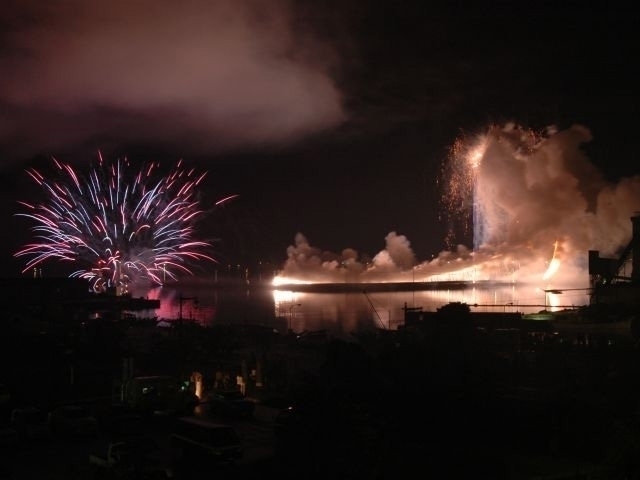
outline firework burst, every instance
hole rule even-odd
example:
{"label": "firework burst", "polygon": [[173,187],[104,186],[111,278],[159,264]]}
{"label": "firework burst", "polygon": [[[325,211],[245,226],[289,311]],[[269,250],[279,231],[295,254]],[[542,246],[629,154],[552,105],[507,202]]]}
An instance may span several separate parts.
{"label": "firework burst", "polygon": [[197,196],[197,188],[207,174],[183,168],[180,161],[166,177],[158,173],[158,163],[145,164],[140,170],[134,169],[126,158],[115,162],[107,162],[99,154],[97,164],[85,177],[68,165],[53,158],[57,178],[51,180],[33,168],[26,171],[46,194],[47,200],[42,203],[18,202],[27,210],[17,214],[36,222],[32,228],[37,240],[22,247],[14,256],[28,258],[23,273],[51,260],[73,262],[82,267],[69,275],[87,279],[95,291],[114,289],[119,293],[126,293],[131,284],[141,282],[161,284],[168,279],[176,279],[179,273],[192,274],[192,266],[199,261],[216,261],[208,252],[212,244],[194,239],[196,221],[203,215]]}
{"label": "firework burst", "polygon": [[[551,129],[545,134],[510,124],[505,127],[491,125],[486,133],[472,136],[464,135],[454,141],[442,170],[442,179],[446,189],[441,199],[444,212],[448,214],[449,228],[446,239],[447,247],[455,247],[457,234],[461,233],[467,241],[472,236],[474,250],[478,250],[487,240],[495,240],[488,231],[487,216],[491,212],[493,224],[500,224],[501,209],[495,202],[495,193],[491,183],[485,188],[487,173],[484,168],[485,157],[489,148],[493,149],[491,155],[508,156],[512,157],[511,164],[530,165],[536,153],[547,137],[556,130]],[[495,231],[500,225],[493,225]]]}
{"label": "firework burst", "polygon": [[448,230],[445,242],[448,248],[453,248],[456,244],[456,238],[460,233],[465,237],[473,236],[476,207],[474,193],[478,168],[485,150],[487,141],[485,136],[478,135],[471,141],[465,137],[458,138],[451,146],[447,160],[443,165],[442,180],[446,188],[441,199],[443,210],[448,216]]}

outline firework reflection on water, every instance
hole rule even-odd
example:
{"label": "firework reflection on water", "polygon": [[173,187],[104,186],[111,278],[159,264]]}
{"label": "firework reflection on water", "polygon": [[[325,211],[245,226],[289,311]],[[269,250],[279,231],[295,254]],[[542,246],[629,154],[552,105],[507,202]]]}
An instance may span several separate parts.
{"label": "firework reflection on water", "polygon": [[296,332],[313,332],[324,330],[330,335],[340,338],[348,337],[355,332],[373,331],[379,328],[395,329],[403,323],[405,307],[434,311],[450,302],[460,302],[469,304],[474,312],[508,312],[535,313],[544,310],[554,311],[583,306],[589,303],[588,290],[568,290],[561,293],[544,291],[538,288],[521,285],[500,286],[479,288],[386,292],[313,293],[276,290],[266,286],[255,286],[244,288],[217,288],[215,284],[205,284],[158,287],[148,290],[146,296],[151,299],[159,299],[161,303],[160,309],[136,313],[140,317],[153,317],[171,322],[180,319],[180,303],[182,303],[182,318],[204,326],[233,325],[260,325],[272,328],[283,334],[290,327]]}

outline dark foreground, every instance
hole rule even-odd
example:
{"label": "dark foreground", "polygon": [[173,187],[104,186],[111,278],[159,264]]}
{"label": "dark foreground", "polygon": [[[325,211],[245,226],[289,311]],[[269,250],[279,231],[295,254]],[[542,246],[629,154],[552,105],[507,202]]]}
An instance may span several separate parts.
{"label": "dark foreground", "polygon": [[[198,409],[185,414],[207,416],[234,426],[240,432],[246,456],[235,465],[174,465],[174,478],[254,478],[264,475],[281,478],[385,479],[390,478],[490,478],[495,479],[574,478],[607,479],[638,478],[640,473],[638,408],[640,404],[640,350],[632,335],[610,334],[603,330],[594,335],[576,328],[565,334],[548,327],[538,330],[498,329],[491,331],[474,327],[461,311],[436,326],[354,336],[351,342],[324,337],[281,336],[258,329],[232,331],[184,325],[160,333],[152,327],[115,322],[97,325],[70,325],[65,329],[28,331],[16,328],[4,341],[2,381],[7,391],[3,406],[3,419],[15,405],[37,405],[46,410],[62,403],[83,403],[93,408],[102,426],[95,437],[78,439],[53,436],[41,442],[15,441],[4,427],[1,478],[93,478],[87,458],[93,443],[105,436],[109,407],[116,402],[124,364],[128,375],[168,373],[189,381],[194,371],[203,372],[206,388],[214,389],[221,380],[241,378],[247,396],[256,402],[256,411],[248,418],[229,418]],[[171,455],[167,441],[173,417],[148,417],[144,429]]]}

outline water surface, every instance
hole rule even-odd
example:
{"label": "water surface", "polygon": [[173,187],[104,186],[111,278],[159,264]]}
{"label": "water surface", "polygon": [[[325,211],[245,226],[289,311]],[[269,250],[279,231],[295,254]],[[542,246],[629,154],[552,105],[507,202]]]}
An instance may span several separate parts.
{"label": "water surface", "polygon": [[267,285],[220,286],[212,283],[185,283],[154,288],[145,292],[146,297],[160,300],[161,306],[158,310],[138,312],[137,316],[154,317],[170,322],[181,318],[194,321],[204,326],[229,324],[236,325],[246,324],[267,326],[283,332],[290,328],[296,332],[325,330],[336,337],[348,336],[355,332],[372,331],[379,328],[395,329],[404,321],[404,308],[421,308],[426,311],[434,311],[450,302],[460,302],[469,304],[472,311],[489,311],[534,313],[543,310],[559,310],[589,304],[588,290],[547,291],[533,286],[503,285],[492,287],[433,290],[366,292],[366,284],[362,291],[341,293],[318,293],[277,290]]}

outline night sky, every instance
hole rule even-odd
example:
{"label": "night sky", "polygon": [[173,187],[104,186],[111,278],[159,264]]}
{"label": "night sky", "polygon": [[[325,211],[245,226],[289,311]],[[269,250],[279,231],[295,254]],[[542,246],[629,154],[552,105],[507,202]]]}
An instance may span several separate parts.
{"label": "night sky", "polygon": [[[30,237],[29,222],[14,216],[18,200],[38,195],[23,170],[30,165],[45,165],[54,156],[82,170],[95,160],[98,150],[107,158],[128,157],[132,163],[158,160],[169,169],[177,160],[209,172],[201,193],[205,206],[233,193],[239,196],[201,221],[202,237],[219,239],[214,246],[222,263],[284,262],[298,232],[321,251],[337,252],[349,248],[371,258],[384,248],[390,231],[406,237],[419,261],[447,248],[448,223],[441,201],[445,184],[441,173],[455,139],[484,132],[491,126],[512,123],[537,132],[554,125],[560,132],[574,125],[584,125],[593,138],[579,147],[610,182],[638,174],[636,138],[639,101],[635,69],[640,44],[635,33],[639,16],[629,7],[593,7],[583,2],[494,2],[470,5],[461,2],[300,0],[296,1],[109,1],[70,0],[49,2],[8,0],[0,13],[0,160],[2,168],[4,275],[18,275],[21,264],[11,256]],[[469,234],[460,231],[456,243],[471,245]]]}

